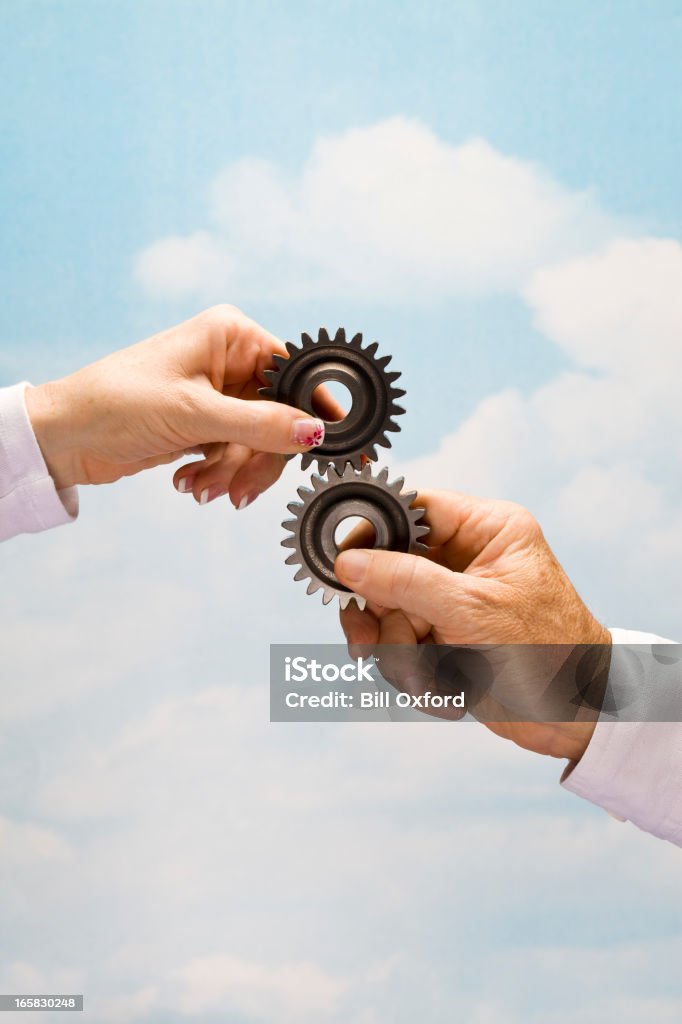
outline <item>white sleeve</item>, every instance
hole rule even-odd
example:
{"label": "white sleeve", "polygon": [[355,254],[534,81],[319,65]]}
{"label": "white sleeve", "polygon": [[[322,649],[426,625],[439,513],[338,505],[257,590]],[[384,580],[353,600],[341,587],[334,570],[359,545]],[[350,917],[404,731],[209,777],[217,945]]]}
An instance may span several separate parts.
{"label": "white sleeve", "polygon": [[39,532],[75,520],[78,514],[78,496],[76,487],[57,491],[46,465],[32,427],[26,407],[25,392],[30,385],[25,382],[11,387],[0,388],[0,542],[18,534]]}
{"label": "white sleeve", "polygon": [[658,837],[682,846],[682,660],[679,646],[669,656],[661,651],[660,645],[674,643],[656,636],[624,630],[612,630],[613,642],[609,686],[616,705],[629,705],[628,720],[609,720],[608,714],[600,717],[588,747],[578,763],[569,763],[560,780],[566,789],[600,806],[620,820],[627,820]]}

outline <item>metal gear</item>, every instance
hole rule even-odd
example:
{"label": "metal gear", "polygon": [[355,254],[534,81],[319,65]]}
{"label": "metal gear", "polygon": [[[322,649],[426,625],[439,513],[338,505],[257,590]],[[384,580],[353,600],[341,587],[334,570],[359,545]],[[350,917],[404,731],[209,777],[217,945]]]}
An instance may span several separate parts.
{"label": "metal gear", "polygon": [[305,470],[315,459],[322,474],[331,464],[340,473],[349,461],[358,471],[363,463],[363,455],[374,462],[377,458],[376,446],[392,447],[386,433],[401,430],[393,419],[406,411],[395,402],[406,392],[393,386],[400,376],[399,372],[386,370],[392,356],[375,357],[379,343],[373,342],[363,349],[362,334],[358,333],[349,342],[342,327],[332,340],[326,329],[320,328],[317,341],[306,333],[302,333],[302,344],[300,348],[289,342],[285,343],[289,357],[274,355],[274,369],[264,371],[270,385],[259,390],[262,396],[291,405],[317,415],[313,405],[313,393],[320,384],[336,381],[344,385],[351,394],[352,405],[343,421],[325,423],[325,437],[322,446],[303,454],[301,466]]}
{"label": "metal gear", "polygon": [[369,520],[375,531],[375,547],[411,553],[425,552],[427,548],[419,539],[428,533],[428,527],[420,522],[425,510],[411,507],[417,492],[402,492],[404,478],[388,483],[389,470],[385,467],[374,477],[369,464],[357,471],[348,463],[341,473],[331,466],[325,478],[314,473],[311,480],[312,488],[298,487],[300,502],[292,502],[287,506],[294,518],[281,523],[291,533],[282,542],[282,546],[293,549],[285,564],[301,566],[293,577],[297,580],[309,579],[307,593],[311,594],[322,588],[323,604],[328,604],[336,596],[344,609],[354,597],[360,607],[364,607],[364,599],[341,584],[334,573],[334,562],[339,549],[334,536],[338,524],[353,515]]}

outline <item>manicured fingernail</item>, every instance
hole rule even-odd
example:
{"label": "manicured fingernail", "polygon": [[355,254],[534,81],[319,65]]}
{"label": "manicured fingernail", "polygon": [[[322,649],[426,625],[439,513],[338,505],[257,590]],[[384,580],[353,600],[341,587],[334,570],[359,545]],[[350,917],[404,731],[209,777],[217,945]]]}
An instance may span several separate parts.
{"label": "manicured fingernail", "polygon": [[352,582],[361,580],[365,575],[369,565],[371,553],[360,549],[351,549],[339,555],[336,562],[337,572],[340,571],[345,579]]}
{"label": "manicured fingernail", "polygon": [[325,428],[322,420],[309,418],[294,421],[292,432],[293,443],[299,445],[309,448],[321,446],[324,440]]}
{"label": "manicured fingernail", "polygon": [[212,485],[212,486],[201,491],[199,503],[200,505],[204,505],[227,493],[225,488],[221,485]]}
{"label": "manicured fingernail", "polygon": [[191,491],[194,477],[192,476],[185,476],[179,480],[177,487],[178,493],[187,493]]}
{"label": "manicured fingernail", "polygon": [[244,496],[243,496],[237,506],[237,510],[242,510],[249,506],[259,495],[261,493],[258,491],[253,491]]}

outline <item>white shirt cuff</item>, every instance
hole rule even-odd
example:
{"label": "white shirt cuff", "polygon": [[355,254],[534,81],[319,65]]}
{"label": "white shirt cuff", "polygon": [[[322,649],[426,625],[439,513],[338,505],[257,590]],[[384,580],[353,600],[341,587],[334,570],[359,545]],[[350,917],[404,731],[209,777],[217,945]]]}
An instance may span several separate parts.
{"label": "white shirt cuff", "polygon": [[658,645],[673,643],[658,637],[630,631],[612,630],[614,644],[609,683],[616,701],[633,694],[645,712],[645,721],[610,721],[603,715],[598,722],[588,747],[578,763],[569,763],[560,780],[565,788],[605,809],[615,818],[631,821],[641,829],[682,846],[682,722],[670,719],[671,713],[682,700],[681,667],[680,656],[667,658],[656,654]]}
{"label": "white shirt cuff", "polygon": [[0,389],[0,542],[21,533],[34,533],[74,521],[78,514],[78,493],[75,487],[58,491],[50,475],[33,430],[26,407],[25,392],[30,383],[23,383]]}

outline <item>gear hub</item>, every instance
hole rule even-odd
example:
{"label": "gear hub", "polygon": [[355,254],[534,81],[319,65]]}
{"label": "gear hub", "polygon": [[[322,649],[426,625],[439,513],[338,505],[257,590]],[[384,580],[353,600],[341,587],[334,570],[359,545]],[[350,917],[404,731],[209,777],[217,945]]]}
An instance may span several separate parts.
{"label": "gear hub", "polygon": [[377,459],[376,446],[392,447],[386,434],[400,430],[394,419],[406,411],[395,401],[406,393],[394,385],[401,373],[387,370],[392,356],[377,357],[378,344],[374,342],[363,348],[362,334],[358,333],[349,341],[343,328],[339,329],[332,340],[326,329],[321,328],[316,342],[310,335],[303,333],[301,348],[289,342],[285,345],[290,358],[274,355],[274,369],[264,371],[270,384],[260,390],[262,396],[297,407],[318,416],[313,404],[314,392],[319,385],[335,381],[345,386],[351,397],[351,408],[341,421],[326,421],[324,443],[311,452],[303,453],[301,465],[304,470],[315,460],[323,474],[331,464],[340,473],[348,462],[359,471],[365,458],[373,461]]}
{"label": "gear hub", "polygon": [[351,591],[339,581],[334,572],[334,562],[340,549],[335,539],[336,529],[342,521],[351,517],[361,517],[371,523],[375,536],[375,547],[417,554],[428,549],[418,539],[428,533],[428,527],[420,523],[424,508],[411,508],[417,492],[403,492],[403,477],[388,483],[389,470],[385,467],[374,477],[369,464],[358,470],[348,463],[341,473],[332,467],[325,478],[315,474],[311,479],[312,489],[300,486],[298,493],[302,501],[289,503],[288,508],[294,517],[281,525],[291,533],[282,542],[283,547],[294,549],[286,560],[287,564],[300,566],[294,578],[298,580],[309,579],[307,593],[311,594],[321,589],[324,604],[328,604],[336,595],[343,609],[354,597],[362,609],[365,600]]}

